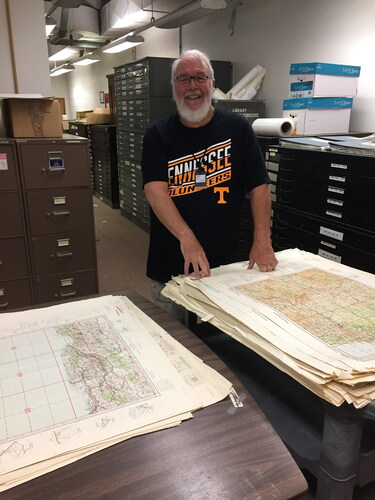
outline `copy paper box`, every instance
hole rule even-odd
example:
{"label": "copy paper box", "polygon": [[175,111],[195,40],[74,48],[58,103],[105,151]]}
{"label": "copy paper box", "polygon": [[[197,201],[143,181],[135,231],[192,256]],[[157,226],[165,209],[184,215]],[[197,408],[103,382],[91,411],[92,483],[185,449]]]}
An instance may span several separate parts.
{"label": "copy paper box", "polygon": [[35,138],[62,137],[63,130],[61,113],[59,101],[52,98],[11,98],[3,100],[6,112],[8,124],[9,135],[18,138]]}
{"label": "copy paper box", "polygon": [[292,118],[295,123],[295,133],[299,135],[313,135],[325,133],[347,133],[349,129],[350,114],[353,102],[353,98],[337,97],[332,98],[314,98],[294,99],[284,100],[283,107],[283,117]]}
{"label": "copy paper box", "polygon": [[315,97],[353,97],[357,95],[358,79],[360,72],[360,66],[354,66],[325,63],[293,63],[290,68],[289,85],[289,99]]}

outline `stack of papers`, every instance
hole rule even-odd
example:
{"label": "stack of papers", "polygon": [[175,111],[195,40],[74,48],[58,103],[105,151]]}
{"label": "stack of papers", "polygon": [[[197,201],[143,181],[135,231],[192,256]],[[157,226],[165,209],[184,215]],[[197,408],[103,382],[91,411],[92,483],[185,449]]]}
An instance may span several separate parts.
{"label": "stack of papers", "polygon": [[364,406],[375,399],[375,276],[328,260],[316,255],[296,249],[288,249],[276,254],[279,261],[277,268],[271,273],[262,273],[256,269],[248,270],[246,262],[232,264],[214,269],[211,277],[198,280],[193,277],[175,277],[167,285],[163,294],[217,327],[256,352],[271,363],[294,378],[317,395],[338,407],[344,402],[351,403],[357,408]]}
{"label": "stack of papers", "polygon": [[223,399],[231,392],[231,383],[181,345],[124,296],[107,296],[23,312],[1,314],[0,319],[0,378],[1,382],[0,447],[0,491],[4,490],[131,437],[178,425],[184,420],[192,417],[192,412]]}

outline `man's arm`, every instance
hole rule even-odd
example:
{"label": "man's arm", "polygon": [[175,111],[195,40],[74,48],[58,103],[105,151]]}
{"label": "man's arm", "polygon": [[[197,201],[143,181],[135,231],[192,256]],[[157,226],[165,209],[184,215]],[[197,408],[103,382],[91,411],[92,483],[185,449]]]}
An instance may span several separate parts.
{"label": "man's arm", "polygon": [[168,183],[160,181],[152,181],[144,185],[144,190],[146,198],[152,209],[159,220],[179,241],[182,254],[184,258],[184,273],[189,274],[190,263],[198,280],[201,276],[200,271],[201,269],[203,276],[210,276],[210,266],[205,254],[204,250],[192,231],[180,214],[168,193]]}
{"label": "man's arm", "polygon": [[256,186],[250,193],[250,204],[253,220],[254,227],[253,242],[249,255],[249,263],[248,268],[252,269],[255,263],[256,263],[261,271],[269,271],[274,269],[278,262],[274,253],[270,240],[270,221],[271,199],[269,188],[267,184]]}

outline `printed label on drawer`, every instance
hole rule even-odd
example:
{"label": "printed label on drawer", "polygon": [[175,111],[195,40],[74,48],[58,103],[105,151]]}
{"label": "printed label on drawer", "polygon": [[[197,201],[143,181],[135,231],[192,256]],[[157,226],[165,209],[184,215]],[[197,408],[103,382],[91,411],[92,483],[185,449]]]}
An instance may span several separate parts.
{"label": "printed label on drawer", "polygon": [[70,246],[70,238],[65,238],[67,239],[58,239],[57,242],[57,246],[59,247],[63,247]]}
{"label": "printed label on drawer", "polygon": [[7,154],[5,153],[0,153],[0,170],[8,170]]}
{"label": "printed label on drawer", "polygon": [[343,232],[335,231],[331,229],[321,226],[318,233],[332,238],[343,242],[344,234]]}
{"label": "printed label on drawer", "polygon": [[271,200],[275,202],[277,201],[277,198],[276,194],[272,193],[271,194]]}
{"label": "printed label on drawer", "polygon": [[332,261],[339,263],[341,263],[341,257],[321,249],[318,250],[318,255],[322,257],[326,258]]}
{"label": "printed label on drawer", "polygon": [[329,176],[329,180],[331,180],[341,182],[345,182],[346,180],[346,178],[345,177],[333,176]]}
{"label": "printed label on drawer", "polygon": [[328,203],[339,206],[343,206],[344,204],[345,203],[341,200],[329,198],[327,198],[327,203]]}
{"label": "printed label on drawer", "polygon": [[74,279],[72,278],[67,278],[65,279],[61,279],[60,282],[62,287],[69,286],[73,285],[74,281]]}
{"label": "printed label on drawer", "polygon": [[273,161],[268,161],[267,164],[267,169],[269,169],[269,170],[278,172],[279,170],[279,163],[271,162]]}
{"label": "printed label on drawer", "polygon": [[66,204],[66,196],[61,196],[59,197],[53,197],[53,201],[54,205],[62,205]]}
{"label": "printed label on drawer", "polygon": [[322,240],[320,242],[321,245],[324,245],[333,249],[336,249],[336,245],[332,243]]}
{"label": "printed label on drawer", "polygon": [[331,163],[331,167],[334,168],[342,169],[346,169],[348,168],[347,165],[341,164]]}
{"label": "printed label on drawer", "polygon": [[339,194],[343,194],[342,195],[345,193],[345,189],[333,186],[328,186],[328,191],[331,192]]}
{"label": "printed label on drawer", "polygon": [[271,181],[276,182],[277,182],[277,174],[272,172],[268,172],[269,177]]}
{"label": "printed label on drawer", "polygon": [[5,294],[5,289],[4,288],[0,288],[0,296],[4,296]]}
{"label": "printed label on drawer", "polygon": [[327,215],[338,218],[342,218],[342,213],[328,210],[325,211],[326,215]]}
{"label": "printed label on drawer", "polygon": [[269,184],[269,188],[271,193],[275,193],[276,191],[276,186],[273,184]]}

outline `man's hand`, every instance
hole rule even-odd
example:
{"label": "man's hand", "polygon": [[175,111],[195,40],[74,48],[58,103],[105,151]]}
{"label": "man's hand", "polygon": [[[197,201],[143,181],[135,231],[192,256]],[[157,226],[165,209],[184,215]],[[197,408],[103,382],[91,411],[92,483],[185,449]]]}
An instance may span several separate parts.
{"label": "man's hand", "polygon": [[184,274],[187,275],[189,274],[190,264],[193,268],[193,270],[197,279],[200,279],[202,274],[205,278],[206,277],[211,275],[210,266],[202,246],[200,244],[195,236],[192,231],[187,231],[187,234],[184,234],[180,239],[180,247],[185,261],[184,264]]}
{"label": "man's hand", "polygon": [[278,263],[277,259],[270,243],[271,242],[263,243],[254,242],[251,248],[249,255],[249,260],[248,269],[252,269],[255,263],[258,266],[259,270],[263,272],[270,271],[274,270]]}
{"label": "man's hand", "polygon": [[201,245],[190,228],[181,216],[178,210],[168,194],[168,183],[159,181],[148,182],[144,187],[145,195],[153,210],[160,221],[180,242],[180,247],[184,260],[184,273],[189,274],[190,264],[198,280],[201,278],[201,272],[203,276],[211,276],[210,267],[204,251]]}

